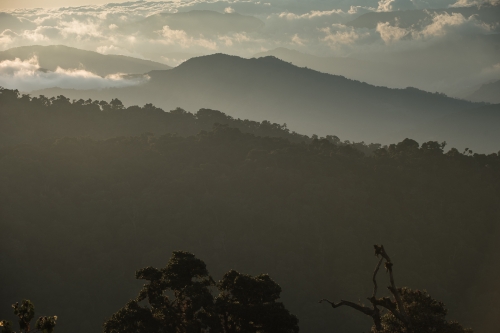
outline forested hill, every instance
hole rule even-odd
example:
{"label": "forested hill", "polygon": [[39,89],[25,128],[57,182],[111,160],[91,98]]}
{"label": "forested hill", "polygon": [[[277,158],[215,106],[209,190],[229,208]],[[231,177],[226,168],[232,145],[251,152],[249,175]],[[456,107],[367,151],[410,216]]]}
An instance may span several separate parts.
{"label": "forested hill", "polygon": [[[260,122],[233,118],[217,110],[201,109],[195,113],[191,113],[179,108],[167,112],[150,104],[141,107],[135,106],[125,108],[119,100],[113,100],[109,103],[105,101],[82,100],[72,101],[63,96],[49,99],[43,96],[33,97],[22,95],[17,91],[5,89],[0,89],[0,123],[0,146],[27,143],[35,143],[45,140],[53,140],[63,137],[86,137],[94,139],[106,139],[122,136],[135,136],[147,133],[161,135],[169,133],[181,136],[189,136],[197,134],[201,131],[211,130],[215,124],[227,125],[239,129],[243,132],[265,137],[277,137],[284,138],[297,143],[310,143],[314,138],[291,131],[283,124],[272,123],[266,120]],[[334,135],[325,136],[329,141],[338,145],[348,145],[366,154],[370,154],[381,145],[350,142],[346,140],[342,141]]]}
{"label": "forested hill", "polygon": [[24,60],[28,60],[35,56],[38,58],[40,67],[47,70],[54,71],[58,67],[65,69],[78,69],[82,68],[95,74],[102,76],[119,73],[134,74],[142,74],[154,70],[166,70],[171,68],[167,65],[147,60],[120,55],[106,55],[91,51],[79,49],[62,45],[55,45],[47,46],[33,45],[13,48],[5,51],[0,51],[0,61],[7,60],[13,60],[17,58]]}
{"label": "forested hill", "polygon": [[445,301],[450,317],[481,332],[493,332],[500,324],[497,310],[499,265],[500,159],[498,155],[462,154],[455,150],[444,153],[442,145],[434,142],[420,144],[408,139],[366,157],[353,149],[332,144],[327,140],[313,140],[310,144],[292,143],[282,138],[259,137],[225,126],[218,126],[214,130],[185,138],[171,135],[155,136],[148,134],[97,141],[86,138],[63,138],[0,148],[0,257],[2,265],[0,296],[0,318],[10,318],[12,300],[29,296],[41,313],[57,313],[59,331],[80,333],[99,332],[105,319],[136,295],[140,282],[132,280],[137,267],[163,266],[171,251],[182,249],[196,253],[208,264],[215,279],[231,268],[252,274],[268,273],[283,287],[282,300],[298,318],[302,332],[317,333],[333,330],[346,333],[366,331],[371,324],[370,319],[344,307],[333,312],[330,306],[317,303],[320,298],[357,299],[371,293],[373,261],[366,253],[374,243],[383,243],[394,255],[399,285],[428,290],[436,299]]}
{"label": "forested hill", "polygon": [[[388,143],[404,139],[404,131],[421,123],[433,120],[441,116],[477,106],[477,104],[447,97],[442,94],[424,92],[415,88],[395,89],[379,87],[337,76],[297,67],[273,57],[267,57],[256,59],[247,59],[221,54],[217,54],[190,59],[172,70],[149,72],[151,80],[146,84],[134,87],[96,91],[74,91],[57,89],[42,91],[44,95],[55,96],[62,94],[70,98],[91,98],[103,100],[118,98],[128,105],[152,103],[157,106],[167,110],[180,106],[188,110],[196,110],[202,108],[218,109],[234,117],[256,120],[263,119],[280,123],[286,122],[290,128],[300,133],[325,135],[331,133],[357,141],[380,141]],[[427,141],[425,136],[418,133],[416,139]],[[454,138],[446,138],[452,145]]]}

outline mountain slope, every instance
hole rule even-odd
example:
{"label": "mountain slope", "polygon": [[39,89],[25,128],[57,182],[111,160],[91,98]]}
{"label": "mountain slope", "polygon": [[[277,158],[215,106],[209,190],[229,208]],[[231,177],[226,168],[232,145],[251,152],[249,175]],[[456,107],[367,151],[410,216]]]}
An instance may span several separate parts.
{"label": "mountain slope", "polygon": [[397,88],[404,88],[409,86],[432,92],[438,91],[454,96],[463,96],[462,92],[472,86],[479,85],[488,80],[495,67],[500,61],[500,34],[480,35],[475,34],[431,44],[425,47],[387,53],[388,52],[371,53],[370,57],[360,54],[348,58],[336,57],[320,57],[284,48],[280,48],[256,54],[255,56],[274,56],[298,66],[310,68],[327,73],[344,76],[371,84]]}
{"label": "mountain slope", "polygon": [[[404,139],[405,135],[404,131],[417,125],[457,111],[475,107],[475,103],[449,98],[442,94],[428,93],[414,88],[400,89],[392,89],[372,86],[368,84],[295,66],[273,57],[247,59],[220,54],[191,59],[170,71],[153,71],[149,73],[150,81],[146,84],[132,88],[110,89],[99,91],[67,91],[60,89],[42,91],[38,92],[49,96],[63,94],[70,98],[89,98],[109,100],[116,97],[123,101],[126,105],[152,103],[167,110],[180,106],[188,110],[195,110],[202,108],[218,109],[234,117],[267,120],[280,123],[286,122],[291,129],[307,134],[316,133],[320,135],[334,134],[346,139],[384,142],[392,142]],[[414,137],[419,140],[425,140],[425,137]]]}
{"label": "mountain slope", "polygon": [[14,48],[0,52],[0,61],[17,59],[26,60],[34,56],[38,57],[39,63],[42,68],[53,71],[58,67],[66,69],[82,68],[101,76],[118,73],[139,74],[145,73],[154,70],[166,70],[171,68],[169,66],[156,62],[119,55],[105,55],[95,52],[78,49],[61,45],[45,46],[34,45]]}
{"label": "mountain slope", "polygon": [[482,85],[480,88],[467,97],[468,100],[475,101],[494,103],[500,103],[500,80]]}

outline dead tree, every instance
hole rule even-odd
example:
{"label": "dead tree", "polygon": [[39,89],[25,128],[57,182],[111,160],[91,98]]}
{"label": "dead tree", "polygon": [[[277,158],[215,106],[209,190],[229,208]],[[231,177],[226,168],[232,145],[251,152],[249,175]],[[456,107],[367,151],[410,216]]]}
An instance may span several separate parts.
{"label": "dead tree", "polygon": [[[393,264],[382,245],[374,245],[375,255],[380,258],[373,273],[372,279],[374,287],[372,296],[367,298],[371,302],[371,307],[366,306],[349,301],[343,300],[337,303],[332,302],[326,299],[322,299],[320,303],[325,302],[329,303],[334,308],[342,306],[348,306],[365,314],[372,317],[375,326],[376,332],[382,331],[381,312],[380,308],[384,308],[390,312],[407,327],[411,324],[407,314],[405,310],[401,296],[395,284],[392,270]],[[386,297],[377,298],[376,294],[378,286],[377,285],[376,277],[381,265],[385,261],[384,265],[387,273],[389,273],[390,281],[390,286],[387,287],[393,296],[393,299]]]}

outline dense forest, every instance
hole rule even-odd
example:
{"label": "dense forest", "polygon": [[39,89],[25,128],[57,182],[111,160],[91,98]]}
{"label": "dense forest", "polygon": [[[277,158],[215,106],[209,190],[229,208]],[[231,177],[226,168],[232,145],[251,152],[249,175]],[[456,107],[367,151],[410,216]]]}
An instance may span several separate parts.
{"label": "dense forest", "polygon": [[[32,97],[14,90],[0,89],[0,103],[4,106],[0,110],[0,146],[23,143],[34,143],[43,140],[52,140],[63,137],[90,137],[94,139],[105,139],[122,136],[136,136],[149,132],[158,135],[169,133],[184,136],[196,135],[203,130],[211,130],[214,124],[226,124],[245,133],[250,133],[258,136],[281,137],[297,143],[309,143],[318,136],[303,135],[289,130],[285,124],[272,123],[265,120],[260,122],[248,120],[236,119],[217,110],[201,109],[194,114],[179,108],[167,112],[149,103],[142,107],[136,106],[124,107],[120,100],[114,99],[110,102],[89,99],[71,100],[61,95],[50,98],[44,96]],[[336,135],[328,135],[324,138],[337,145],[351,146],[369,155],[382,146],[379,144],[366,144],[362,142],[351,142],[347,140],[341,141]]]}
{"label": "dense forest", "polygon": [[399,285],[427,290],[434,297],[445,302],[451,318],[482,333],[498,328],[499,266],[500,154],[479,155],[469,150],[462,152],[432,141],[419,144],[410,138],[383,148],[375,144],[364,153],[351,144],[341,143],[333,135],[327,138],[308,137],[289,132],[283,125],[234,119],[214,110],[201,110],[194,115],[181,109],[165,112],[152,106],[124,108],[119,102],[70,101],[63,97],[52,99],[23,97],[13,90],[0,91],[0,234],[1,285],[0,298],[0,318],[11,318],[10,304],[29,296],[41,314],[58,314],[57,331],[102,332],[102,324],[133,297],[143,284],[130,278],[138,267],[162,267],[173,251],[184,250],[194,253],[206,262],[214,279],[221,279],[229,268],[252,275],[267,273],[282,287],[281,299],[298,319],[302,332],[366,332],[373,323],[350,309],[333,309],[317,302],[322,298],[359,300],[371,293],[370,279],[374,261],[366,254],[372,244],[383,243],[396,261]]}

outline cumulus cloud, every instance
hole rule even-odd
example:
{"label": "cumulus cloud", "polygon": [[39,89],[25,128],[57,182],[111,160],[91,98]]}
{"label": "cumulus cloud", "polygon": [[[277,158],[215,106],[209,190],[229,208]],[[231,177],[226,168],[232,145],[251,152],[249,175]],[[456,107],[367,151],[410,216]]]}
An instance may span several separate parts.
{"label": "cumulus cloud", "polygon": [[184,48],[189,48],[193,46],[200,46],[211,50],[215,50],[217,46],[215,42],[208,39],[200,38],[195,38],[188,35],[185,31],[181,30],[175,30],[166,25],[159,33],[164,38],[159,41],[165,45],[178,45]]}
{"label": "cumulus cloud", "polygon": [[378,6],[377,11],[386,12],[404,10],[416,9],[415,3],[411,0],[381,0],[378,2]]}
{"label": "cumulus cloud", "polygon": [[126,79],[119,73],[102,77],[87,71],[80,69],[66,70],[58,67],[54,72],[46,71],[40,68],[37,57],[32,58],[24,61],[19,59],[11,60],[7,60],[0,62],[0,86],[11,89],[18,89],[24,92],[54,87],[73,89],[99,89],[115,87],[122,87],[131,86],[143,83],[148,77],[144,77],[139,79]]}
{"label": "cumulus cloud", "polygon": [[487,24],[478,20],[474,15],[467,18],[460,13],[444,13],[434,15],[431,22],[420,29],[412,28],[407,29],[392,25],[388,22],[382,23],[378,23],[376,30],[386,45],[392,44],[405,39],[409,39],[413,41],[425,41],[434,40],[438,38],[449,38],[453,36],[463,36],[473,34],[482,34],[489,33],[492,28]]}
{"label": "cumulus cloud", "polygon": [[432,37],[440,37],[454,33],[464,34],[477,33],[486,33],[490,31],[491,27],[485,23],[478,20],[475,16],[465,17],[460,13],[442,13],[444,14],[435,15],[431,24],[427,25],[419,34],[425,38]]}
{"label": "cumulus cloud", "polygon": [[496,5],[500,4],[500,0],[459,0],[455,3],[450,5],[450,7],[468,7],[472,6],[489,5]]}
{"label": "cumulus cloud", "polygon": [[391,44],[391,43],[399,41],[406,36],[407,36],[412,33],[411,32],[403,28],[401,28],[396,26],[392,26],[387,22],[383,23],[378,23],[376,30],[380,35],[385,44]]}
{"label": "cumulus cloud", "polygon": [[333,48],[337,47],[340,45],[349,45],[353,44],[359,40],[367,37],[370,35],[369,32],[360,31],[340,24],[335,24],[330,27],[319,29],[327,35],[321,39]]}

